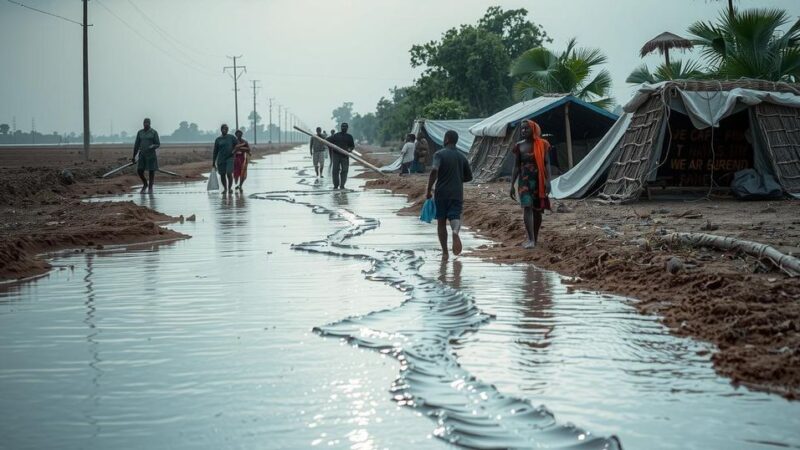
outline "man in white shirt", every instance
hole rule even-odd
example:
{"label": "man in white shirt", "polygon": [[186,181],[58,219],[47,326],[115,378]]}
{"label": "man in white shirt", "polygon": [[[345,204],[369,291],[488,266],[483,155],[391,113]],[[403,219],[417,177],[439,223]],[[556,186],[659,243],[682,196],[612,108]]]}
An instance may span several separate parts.
{"label": "man in white shirt", "polygon": [[402,156],[400,173],[401,175],[410,173],[410,167],[414,160],[415,141],[416,139],[414,134],[408,134],[406,140],[406,141],[401,150],[401,158]]}

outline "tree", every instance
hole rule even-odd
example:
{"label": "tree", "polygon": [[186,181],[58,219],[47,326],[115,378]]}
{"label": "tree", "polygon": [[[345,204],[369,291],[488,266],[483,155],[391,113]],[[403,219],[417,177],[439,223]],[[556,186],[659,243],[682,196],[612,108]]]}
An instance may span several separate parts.
{"label": "tree", "polygon": [[[797,82],[800,78],[800,19],[792,21],[786,11],[777,9],[761,9],[735,10],[721,13],[716,23],[697,21],[687,29],[695,37],[694,44],[702,48],[701,55],[714,76],[727,79],[752,78],[776,81]],[[790,25],[786,30],[781,30],[785,25]]]}
{"label": "tree", "polygon": [[353,102],[344,102],[341,106],[337,108],[332,111],[332,119],[336,120],[337,126],[343,123],[351,121],[353,116],[353,110],[352,112]]}
{"label": "tree", "polygon": [[551,50],[541,47],[531,49],[522,54],[511,66],[511,75],[519,80],[514,86],[515,96],[524,100],[547,94],[568,94],[601,107],[606,107],[612,104],[613,100],[610,96],[612,82],[609,72],[604,69],[599,71],[592,77],[597,67],[607,62],[606,56],[598,49],[576,47],[578,41],[574,38],[569,41],[566,49],[561,54],[555,54]]}
{"label": "tree", "polygon": [[669,65],[663,63],[656,67],[655,72],[650,72],[649,68],[645,63],[633,71],[625,81],[632,84],[654,83],[671,80],[686,79],[698,79],[707,77],[707,74],[701,70],[700,62],[690,60],[684,61],[678,60],[676,61],[671,61]]}
{"label": "tree", "polygon": [[434,85],[438,88],[433,95],[426,98],[419,106],[424,106],[434,98],[444,96],[460,102],[468,107],[468,115],[487,116],[507,106],[512,100],[512,81],[507,72],[509,62],[516,57],[525,49],[540,45],[549,39],[539,26],[527,20],[527,10],[519,9],[506,11],[499,7],[490,7],[476,25],[465,25],[447,30],[440,40],[413,46],[410,51],[412,67],[427,67],[414,87],[425,88],[420,84]]}
{"label": "tree", "polygon": [[10,127],[8,124],[2,123],[4,124],[0,124],[0,134],[7,135],[10,129]]}
{"label": "tree", "polygon": [[523,8],[505,11],[500,6],[491,6],[477,24],[479,28],[500,36],[509,57],[515,59],[528,49],[540,46],[545,42],[552,42],[552,40],[540,26],[527,19],[528,11]]}
{"label": "tree", "polygon": [[422,108],[422,116],[427,119],[438,120],[447,120],[464,119],[467,115],[467,109],[465,105],[455,100],[447,98],[437,98]]}
{"label": "tree", "polygon": [[365,141],[369,143],[373,143],[377,141],[378,135],[378,123],[376,115],[373,113],[369,113],[362,115],[356,113],[351,120],[351,126],[352,132],[356,140],[361,141]]}
{"label": "tree", "polygon": [[259,114],[255,111],[251,111],[249,115],[248,116],[249,123],[253,123],[254,117],[255,119],[255,123],[258,124],[260,123],[262,118],[260,114]]}

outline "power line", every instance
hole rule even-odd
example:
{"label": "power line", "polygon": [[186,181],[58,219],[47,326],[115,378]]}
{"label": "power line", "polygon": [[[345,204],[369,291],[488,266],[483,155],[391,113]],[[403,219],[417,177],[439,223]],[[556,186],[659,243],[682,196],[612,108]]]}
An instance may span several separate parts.
{"label": "power line", "polygon": [[176,57],[168,52],[136,29],[135,27],[131,25],[99,0],[95,0],[95,2],[106,10],[110,14],[138,36],[169,57],[175,60],[185,66],[208,76],[216,77],[215,73],[190,60],[188,62]]}
{"label": "power line", "polygon": [[187,59],[191,59],[192,61],[197,62],[190,56],[177,47],[180,46],[195,53],[205,56],[220,57],[223,55],[217,55],[197,50],[181,41],[173,36],[168,32],[157,24],[157,23],[130,0],[128,2],[144,20],[146,24],[152,28],[166,40],[171,41],[177,45],[174,50],[181,52]]}
{"label": "power line", "polygon": [[13,0],[6,0],[10,3],[15,4],[24,8],[41,13],[47,15],[61,19],[71,23],[76,24],[80,26],[84,25],[80,22],[52,13],[35,8],[21,3]]}

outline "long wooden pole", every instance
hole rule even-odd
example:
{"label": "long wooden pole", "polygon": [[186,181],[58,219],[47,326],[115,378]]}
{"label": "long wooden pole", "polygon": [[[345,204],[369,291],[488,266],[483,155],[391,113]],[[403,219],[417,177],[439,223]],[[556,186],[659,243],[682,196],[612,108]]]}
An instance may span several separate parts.
{"label": "long wooden pole", "polygon": [[90,126],[89,105],[88,50],[88,0],[83,0],[83,43],[82,47],[83,61],[83,127],[83,154],[84,160],[89,161],[90,141]]}
{"label": "long wooden pole", "polygon": [[337,146],[322,138],[310,132],[296,126],[294,126],[294,129],[315,139],[323,143],[330,148],[345,156],[349,157],[360,163],[366,167],[383,176],[385,175],[380,169],[366,161],[362,158]]}
{"label": "long wooden pole", "polygon": [[569,169],[572,169],[574,164],[571,129],[569,113],[569,103],[565,103],[565,114],[564,112],[565,119],[566,139],[567,149],[568,163]]}

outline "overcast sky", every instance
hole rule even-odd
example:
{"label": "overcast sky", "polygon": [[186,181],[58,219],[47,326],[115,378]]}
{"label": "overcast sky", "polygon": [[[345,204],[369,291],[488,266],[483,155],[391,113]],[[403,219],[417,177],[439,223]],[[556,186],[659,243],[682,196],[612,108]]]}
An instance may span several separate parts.
{"label": "overcast sky", "polygon": [[[275,97],[274,116],[280,103],[309,125],[331,127],[331,110],[345,101],[353,101],[355,112],[373,112],[376,103],[391,87],[409,85],[419,73],[409,66],[409,47],[439,38],[444,30],[463,23],[475,23],[489,6],[498,4],[506,8],[527,7],[530,19],[540,24],[555,41],[550,45],[558,51],[574,35],[582,46],[600,47],[608,56],[617,102],[624,103],[633,91],[624,81],[628,73],[642,62],[637,54],[643,43],[665,30],[684,35],[689,23],[716,18],[726,3],[709,0],[500,0],[490,1],[466,0],[171,0],[93,0],[89,2],[91,123],[93,134],[138,130],[142,117],[149,116],[161,134],[171,133],[182,119],[198,123],[201,129],[216,129],[221,122],[234,123],[233,82],[221,69],[232,63],[225,55],[239,55],[248,72],[240,77],[239,120],[245,126],[253,102],[251,80],[261,80],[256,106],[266,121],[269,97]],[[0,123],[11,123],[15,116],[17,129],[30,130],[32,117],[39,132],[82,131],[81,26],[25,9],[4,0],[0,0]],[[77,0],[17,0],[21,3],[81,21],[81,2]],[[800,0],[736,0],[739,7],[782,7],[794,17],[800,16]],[[661,59],[653,55],[645,60],[653,65]]]}

